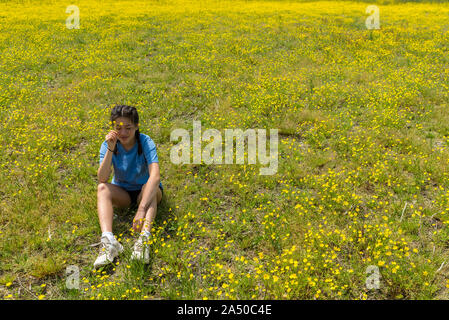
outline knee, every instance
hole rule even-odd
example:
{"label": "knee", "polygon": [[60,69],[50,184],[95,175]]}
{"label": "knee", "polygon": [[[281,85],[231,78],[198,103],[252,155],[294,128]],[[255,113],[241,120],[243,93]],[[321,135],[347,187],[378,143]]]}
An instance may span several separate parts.
{"label": "knee", "polygon": [[99,183],[97,187],[97,192],[98,196],[100,194],[109,193],[109,189],[106,183]]}

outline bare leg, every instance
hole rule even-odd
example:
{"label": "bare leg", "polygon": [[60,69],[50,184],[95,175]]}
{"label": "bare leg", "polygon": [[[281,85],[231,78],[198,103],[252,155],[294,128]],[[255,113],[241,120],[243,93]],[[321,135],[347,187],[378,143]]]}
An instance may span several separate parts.
{"label": "bare leg", "polygon": [[150,203],[150,204],[147,210],[146,209],[145,221],[143,226],[142,231],[151,231],[151,227],[154,220],[156,216],[157,210],[157,204],[161,201],[162,195],[162,193],[159,187],[157,189],[157,193]]}
{"label": "bare leg", "polygon": [[120,207],[126,207],[130,205],[131,201],[129,194],[125,190],[118,186],[114,185],[110,183],[99,183],[97,190],[97,204],[98,214],[101,230],[103,232],[112,232],[113,212],[113,206]]}

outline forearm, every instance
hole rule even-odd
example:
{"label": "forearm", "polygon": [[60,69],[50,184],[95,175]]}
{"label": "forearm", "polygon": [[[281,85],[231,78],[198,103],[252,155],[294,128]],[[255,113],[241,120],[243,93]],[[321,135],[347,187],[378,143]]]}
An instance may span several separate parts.
{"label": "forearm", "polygon": [[107,151],[103,160],[99,168],[97,173],[97,177],[99,182],[107,182],[111,173],[112,153],[111,151],[107,150]]}
{"label": "forearm", "polygon": [[148,180],[145,187],[142,192],[142,197],[141,201],[139,205],[139,209],[141,209],[146,210],[149,206],[154,196],[156,196],[160,181],[160,176],[158,175],[151,175]]}

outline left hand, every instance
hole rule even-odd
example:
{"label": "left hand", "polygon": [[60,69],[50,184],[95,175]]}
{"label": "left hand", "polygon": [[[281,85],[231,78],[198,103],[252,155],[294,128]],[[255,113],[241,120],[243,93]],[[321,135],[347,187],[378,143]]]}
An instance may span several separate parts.
{"label": "left hand", "polygon": [[133,224],[132,228],[134,232],[140,232],[145,221],[145,214],[146,216],[145,210],[139,208],[137,211],[135,216],[133,220]]}

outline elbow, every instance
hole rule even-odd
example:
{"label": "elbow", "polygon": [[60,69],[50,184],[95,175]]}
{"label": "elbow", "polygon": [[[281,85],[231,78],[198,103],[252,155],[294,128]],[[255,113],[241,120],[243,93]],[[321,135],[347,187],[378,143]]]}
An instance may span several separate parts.
{"label": "elbow", "polygon": [[99,183],[103,183],[105,181],[101,181],[103,180],[101,179],[99,171],[97,171],[97,179]]}
{"label": "elbow", "polygon": [[160,182],[160,174],[154,174],[156,175],[152,176],[153,181],[155,181],[155,184],[159,184]]}
{"label": "elbow", "polygon": [[106,183],[107,181],[108,180],[104,180],[98,179],[99,184],[102,183]]}
{"label": "elbow", "polygon": [[99,173],[97,173],[97,177],[98,183],[106,183],[107,181],[107,179],[105,179],[102,177],[101,177]]}
{"label": "elbow", "polygon": [[106,183],[108,180],[110,175],[110,171],[106,176],[104,172],[102,173],[99,168],[99,170],[97,172],[97,178],[99,183]]}

